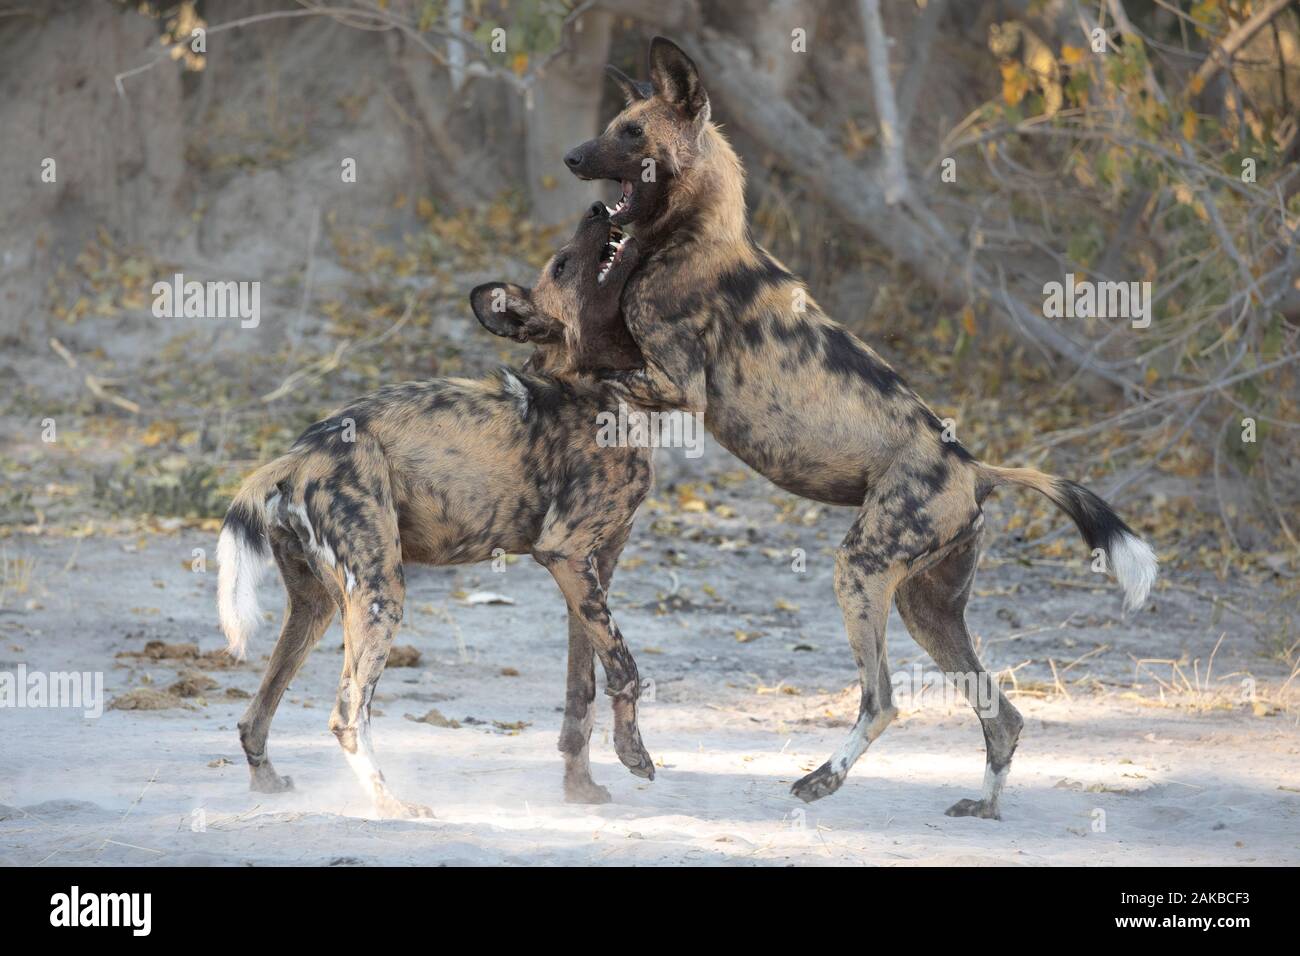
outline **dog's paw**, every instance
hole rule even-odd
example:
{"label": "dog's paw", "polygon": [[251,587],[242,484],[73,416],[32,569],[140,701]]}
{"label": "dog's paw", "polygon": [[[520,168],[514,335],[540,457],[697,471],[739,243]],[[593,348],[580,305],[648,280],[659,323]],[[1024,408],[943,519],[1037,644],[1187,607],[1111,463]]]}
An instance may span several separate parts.
{"label": "dog's paw", "polygon": [[847,774],[835,772],[828,761],[792,785],[791,790],[792,794],[805,802],[810,803],[834,793],[844,782]]}
{"label": "dog's paw", "polygon": [[381,817],[387,819],[433,819],[435,815],[431,808],[421,804],[404,801],[393,798],[387,798],[377,802],[377,809]]}
{"label": "dog's paw", "polygon": [[565,801],[569,803],[595,805],[609,803],[612,799],[610,792],[604,787],[597,784],[589,777],[585,779],[566,779],[564,785]]}
{"label": "dog's paw", "polygon": [[978,800],[966,798],[960,800],[945,811],[945,815],[951,817],[972,816],[987,819],[1002,820],[996,804],[982,799]]}
{"label": "dog's paw", "polygon": [[633,743],[620,747],[616,746],[616,752],[620,760],[629,770],[633,775],[650,780],[655,778],[655,770],[652,759],[638,740]]}
{"label": "dog's paw", "polygon": [[265,765],[253,772],[250,782],[250,790],[263,793],[276,793],[292,791],[294,787],[291,777],[279,775]]}

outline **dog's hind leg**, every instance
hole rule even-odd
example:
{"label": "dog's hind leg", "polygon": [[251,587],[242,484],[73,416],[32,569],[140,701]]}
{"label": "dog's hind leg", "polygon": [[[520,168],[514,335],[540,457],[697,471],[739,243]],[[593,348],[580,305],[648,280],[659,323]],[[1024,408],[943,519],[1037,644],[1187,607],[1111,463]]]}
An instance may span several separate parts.
{"label": "dog's hind leg", "polygon": [[890,602],[897,582],[902,576],[902,563],[889,558],[883,549],[889,547],[860,534],[859,527],[876,525],[875,517],[864,512],[836,556],[835,589],[859,673],[861,694],[858,716],[848,738],[828,761],[792,785],[792,793],[808,803],[834,793],[843,783],[853,765],[896,716],[886,658],[885,633]]}
{"label": "dog's hind leg", "polygon": [[859,672],[861,695],[858,717],[847,740],[826,763],[794,784],[791,791],[807,803],[835,792],[843,783],[851,767],[896,716],[886,655],[886,622],[895,591],[916,563],[957,538],[969,523],[973,504],[961,473],[950,468],[940,459],[934,463],[914,458],[881,475],[869,493],[836,555],[835,589]]}
{"label": "dog's hind leg", "polygon": [[344,615],[345,655],[336,704],[328,723],[343,749],[347,760],[381,816],[392,818],[433,817],[433,811],[425,806],[400,800],[393,794],[376,762],[371,735],[371,706],[376,686],[385,667],[396,631],[403,614],[404,588],[400,561],[395,551],[389,560],[369,567],[346,595]]}
{"label": "dog's hind leg", "polygon": [[949,816],[972,816],[1000,819],[998,803],[1023,724],[1021,715],[1002,693],[977,656],[963,615],[971,590],[978,561],[980,536],[976,534],[933,566],[905,580],[898,589],[897,604],[901,616],[913,638],[928,653],[938,667],[962,689],[981,720],[986,744],[986,769],[983,798],[961,800],[946,811]]}
{"label": "dog's hind leg", "polygon": [[[328,565],[329,586],[342,605],[344,636],[344,660],[336,702],[328,724],[344,751],[346,759],[382,816],[398,818],[434,816],[430,808],[396,799],[376,763],[371,736],[371,703],[403,614],[405,589],[398,522],[382,460],[357,458],[347,462],[351,474],[370,475],[366,488],[355,487],[341,474],[334,477],[330,494],[293,505],[294,529],[305,548],[314,554],[317,566]],[[354,456],[370,450],[358,443]]]}
{"label": "dog's hind leg", "polygon": [[270,725],[283,693],[326,630],[334,614],[335,606],[327,590],[312,571],[294,536],[272,532],[272,548],[288,593],[288,597],[282,630],[259,688],[238,725],[240,739],[250,770],[250,788],[255,791],[270,793],[292,789],[291,778],[276,773],[265,750]]}

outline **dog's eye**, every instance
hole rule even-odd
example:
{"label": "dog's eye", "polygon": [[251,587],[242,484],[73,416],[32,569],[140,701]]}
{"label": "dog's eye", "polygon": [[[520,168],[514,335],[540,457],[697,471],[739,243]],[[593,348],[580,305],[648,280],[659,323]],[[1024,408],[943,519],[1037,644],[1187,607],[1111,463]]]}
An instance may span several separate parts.
{"label": "dog's eye", "polygon": [[631,138],[638,138],[642,137],[644,132],[643,127],[637,124],[629,124],[623,127],[623,134]]}
{"label": "dog's eye", "polygon": [[567,262],[567,258],[562,258],[556,261],[553,267],[552,274],[555,279],[561,278],[564,272]]}

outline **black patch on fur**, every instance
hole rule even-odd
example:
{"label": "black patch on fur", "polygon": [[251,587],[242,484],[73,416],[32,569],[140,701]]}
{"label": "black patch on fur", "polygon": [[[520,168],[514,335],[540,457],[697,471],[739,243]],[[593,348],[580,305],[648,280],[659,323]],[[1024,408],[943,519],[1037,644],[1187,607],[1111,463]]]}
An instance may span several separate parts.
{"label": "black patch on fur", "polygon": [[750,319],[739,324],[740,332],[746,346],[751,350],[755,350],[762,346],[766,339],[766,335],[764,323],[755,319]]}
{"label": "black patch on fur", "polygon": [[223,530],[231,530],[237,539],[260,556],[266,556],[268,546],[264,517],[260,512],[237,501],[228,509],[223,522]]}
{"label": "black patch on fur", "polygon": [[873,355],[844,330],[835,326],[819,326],[824,343],[823,360],[826,368],[834,374],[857,379],[866,383],[883,396],[890,396],[903,387],[903,380],[894,370]]}
{"label": "black patch on fur", "polygon": [[795,321],[793,322],[772,322],[771,334],[778,340],[789,347],[797,358],[797,362],[792,360],[788,354],[783,357],[782,366],[785,372],[796,373],[800,366],[816,358],[823,345],[823,327],[815,323],[807,321]]}
{"label": "black patch on fur", "polygon": [[307,448],[319,450],[336,442],[348,448],[353,442],[342,440],[344,430],[350,420],[354,434],[360,434],[364,429],[369,417],[368,413],[362,408],[352,407],[326,419],[317,422],[307,428],[294,442],[292,448]]}
{"label": "black patch on fur", "polygon": [[[529,394],[529,418],[534,420],[552,417],[573,401],[573,391],[553,379],[525,373],[503,366],[500,371],[501,375],[510,374],[520,382]],[[505,392],[503,387],[503,397],[513,400],[517,397],[513,393]]]}
{"label": "black patch on fur", "polygon": [[926,468],[908,468],[907,475],[918,483],[931,495],[937,495],[942,489],[949,475],[948,466],[941,460],[937,460]]}
{"label": "black patch on fur", "polygon": [[[944,453],[955,457],[962,461],[975,461],[974,456],[957,440],[948,441],[943,438],[944,424],[932,410],[927,407],[922,406],[920,410],[920,422],[929,425],[937,434]],[[985,489],[984,496],[988,495]]]}
{"label": "black patch on fur", "polygon": [[1066,479],[1057,479],[1055,493],[1052,497],[1073,520],[1090,549],[1102,548],[1108,555],[1111,544],[1122,534],[1135,534],[1132,530],[1106,502],[1084,486]]}
{"label": "black patch on fur", "polygon": [[756,266],[743,266],[729,271],[720,276],[717,283],[717,290],[734,316],[741,316],[765,290],[796,281],[793,275],[769,258],[765,257],[762,263]]}

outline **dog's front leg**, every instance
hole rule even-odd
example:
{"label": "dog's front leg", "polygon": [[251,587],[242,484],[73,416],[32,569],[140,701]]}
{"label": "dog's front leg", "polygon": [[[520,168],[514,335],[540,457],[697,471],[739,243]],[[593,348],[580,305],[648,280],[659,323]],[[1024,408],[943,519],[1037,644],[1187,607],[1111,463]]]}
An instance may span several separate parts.
{"label": "dog's front leg", "polygon": [[580,621],[570,611],[568,665],[564,715],[558,747],[565,759],[564,788],[566,802],[600,804],[612,800],[609,791],[595,782],[590,774],[589,742],[594,720],[595,695],[594,650]]}
{"label": "dog's front leg", "polygon": [[552,574],[565,597],[572,626],[581,630],[599,658],[606,673],[606,692],[612,699],[614,718],[614,741],[616,754],[634,775],[654,779],[654,765],[642,743],[637,722],[637,705],[640,689],[640,681],[636,665],[607,607],[605,592],[601,582],[595,555],[566,556],[551,552],[536,552],[535,556]]}

